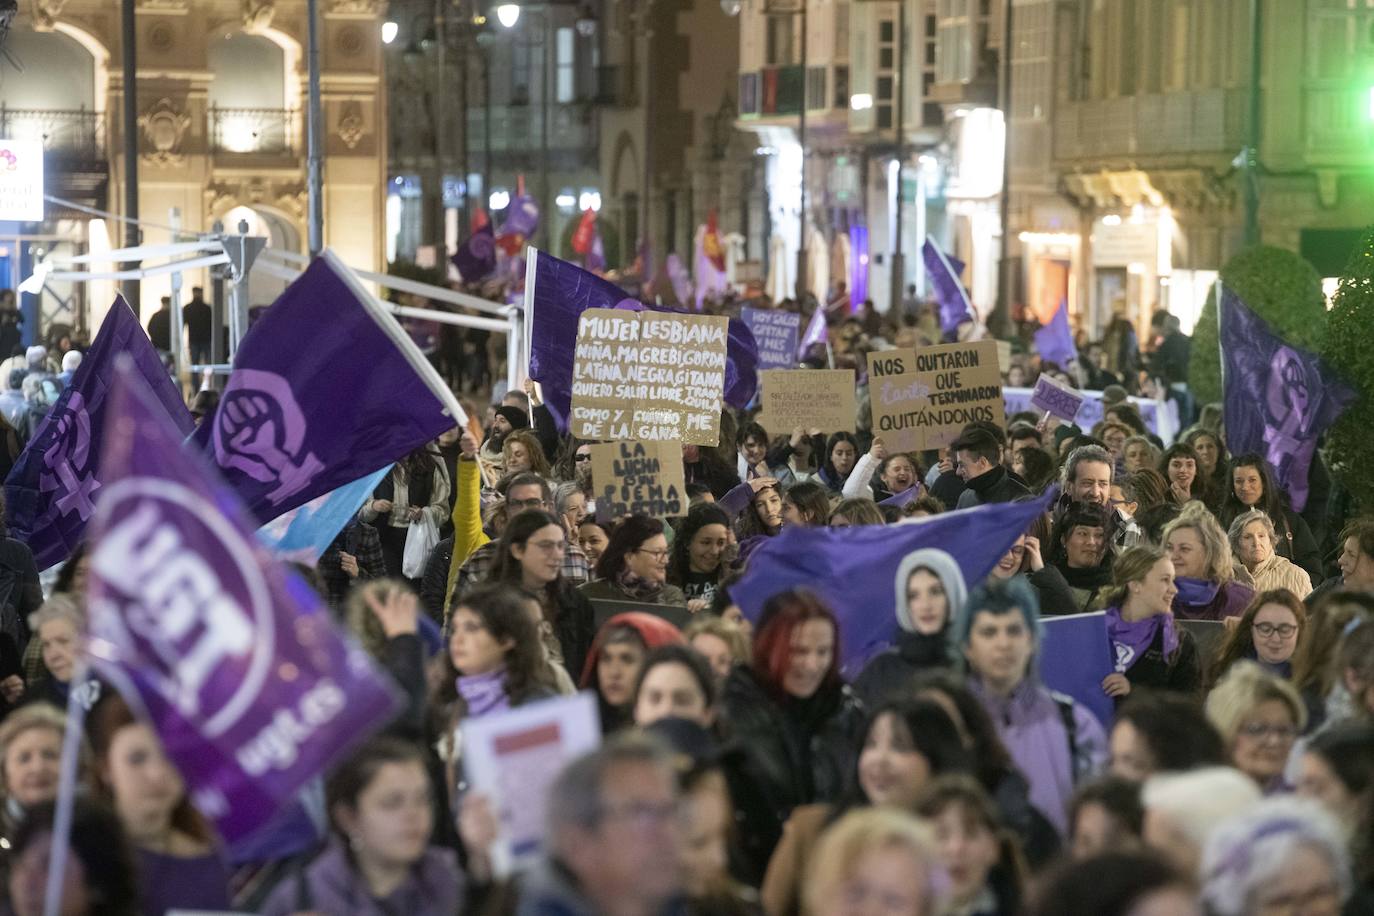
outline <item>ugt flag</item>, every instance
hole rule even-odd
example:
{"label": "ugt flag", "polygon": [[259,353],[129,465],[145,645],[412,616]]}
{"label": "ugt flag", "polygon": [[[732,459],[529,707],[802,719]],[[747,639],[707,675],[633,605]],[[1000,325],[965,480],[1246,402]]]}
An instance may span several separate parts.
{"label": "ugt flag", "polygon": [[125,356],[119,359],[102,450],[104,481],[100,504],[92,522],[87,652],[94,667],[152,725],[184,779],[193,802],[232,847],[244,841],[288,807],[304,784],[398,711],[398,697],[361,648],[342,638],[315,592],[274,560],[253,534],[254,524],[239,501],[197,454],[182,448],[182,437]]}
{"label": "ugt flag", "polygon": [[[572,377],[579,315],[587,308],[630,308],[638,310],[646,307],[614,285],[572,264],[530,247],[528,257],[525,292],[526,315],[530,336],[529,377],[541,384],[545,403],[561,432],[567,432],[571,408]],[[732,407],[742,408],[750,402],[757,388],[758,346],[743,319],[731,318],[729,323],[724,399]],[[652,309],[665,312],[675,310]]]}
{"label": "ugt flag", "polygon": [[1357,393],[1334,374],[1316,355],[1286,343],[1229,288],[1222,287],[1220,307],[1220,340],[1224,373],[1224,408],[1227,443],[1232,454],[1256,453],[1264,457],[1275,471],[1278,484],[1288,492],[1295,512],[1304,509],[1308,495],[1308,471],[1318,439],[1357,398]]}
{"label": "ugt flag", "polygon": [[937,300],[942,334],[951,341],[957,333],[958,326],[965,322],[977,322],[977,318],[960,279],[966,264],[940,250],[931,239],[927,238],[922,247],[923,264]]}
{"label": "ugt flag", "polygon": [[1033,501],[982,505],[895,526],[862,526],[839,529],[785,527],[779,535],[769,539],[751,555],[743,577],[729,590],[748,619],[757,622],[767,599],[786,589],[806,587],[823,597],[838,617],[841,667],[847,677],[855,676],[867,660],[894,641],[897,630],[896,601],[905,601],[906,585],[902,561],[915,551],[927,549],[943,553],[956,562],[969,588],[984,579],[1035,517],[1047,511],[1058,491],[1055,487]]}
{"label": "ugt flag", "polygon": [[395,461],[468,419],[443,381],[399,325],[357,283],[347,268],[328,250],[286,289],[245,337],[235,357],[233,370],[215,414],[196,429],[195,441],[212,455],[222,474],[261,524]]}
{"label": "ugt flag", "polygon": [[40,571],[65,560],[83,538],[103,481],[99,443],[104,440],[109,393],[113,382],[115,356],[125,352],[161,410],[184,438],[194,427],[194,420],[134,313],[122,297],[117,297],[69,386],[59,396],[5,480],[6,516],[12,535],[29,546]]}
{"label": "ugt flag", "polygon": [[1079,358],[1068,321],[1067,301],[1061,301],[1049,323],[1034,332],[1034,342],[1043,362],[1053,363],[1063,369],[1067,369],[1072,361]]}

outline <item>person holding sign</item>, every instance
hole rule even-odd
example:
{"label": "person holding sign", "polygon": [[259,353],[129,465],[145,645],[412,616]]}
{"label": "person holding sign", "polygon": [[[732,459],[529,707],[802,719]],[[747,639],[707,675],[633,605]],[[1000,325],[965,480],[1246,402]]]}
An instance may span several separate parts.
{"label": "person holding sign", "polygon": [[1134,690],[1142,687],[1197,696],[1202,684],[1201,662],[1196,644],[1188,631],[1176,626],[1172,614],[1172,603],[1176,593],[1173,564],[1162,549],[1151,546],[1137,546],[1126,551],[1114,564],[1113,590],[1107,596],[1106,624],[1115,670],[1102,682],[1103,691],[1119,703]]}

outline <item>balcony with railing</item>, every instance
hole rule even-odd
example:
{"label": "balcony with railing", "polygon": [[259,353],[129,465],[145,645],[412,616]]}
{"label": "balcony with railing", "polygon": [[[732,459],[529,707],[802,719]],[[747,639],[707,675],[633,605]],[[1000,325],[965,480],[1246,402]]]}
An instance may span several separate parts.
{"label": "balcony with railing", "polygon": [[761,70],[740,74],[740,116],[742,120],[797,115],[801,109],[804,86],[803,68],[799,65],[768,67]]}
{"label": "balcony with railing", "polygon": [[[528,105],[492,106],[489,112],[480,108],[469,110],[469,156],[478,156],[486,147],[486,126],[489,118],[491,131],[490,149],[494,155],[520,155],[537,158],[543,146],[544,109],[539,104]],[[584,105],[564,104],[551,106],[547,113],[549,126],[548,149],[555,153],[581,153],[594,149],[596,142],[595,122]]]}
{"label": "balcony with railing", "polygon": [[77,163],[104,163],[105,157],[104,116],[90,109],[17,109],[0,104],[0,135],[10,139],[27,139],[40,140],[49,156]]}
{"label": "balcony with railing", "polygon": [[294,159],[298,156],[296,121],[298,113],[290,109],[211,108],[208,112],[210,145],[212,153],[219,157]]}
{"label": "balcony with railing", "polygon": [[1058,106],[1054,121],[1054,158],[1062,163],[1099,163],[1104,159],[1120,159],[1169,161],[1205,154],[1233,155],[1243,142],[1245,94],[1243,90],[1207,89],[1073,102]]}

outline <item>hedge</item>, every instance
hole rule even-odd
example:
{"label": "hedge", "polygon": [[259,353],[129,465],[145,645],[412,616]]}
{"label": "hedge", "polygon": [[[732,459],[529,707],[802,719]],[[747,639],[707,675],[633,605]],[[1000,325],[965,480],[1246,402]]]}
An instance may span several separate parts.
{"label": "hedge", "polygon": [[[1291,251],[1271,246],[1258,246],[1245,250],[1231,259],[1221,270],[1221,279],[1285,341],[1313,350],[1320,350],[1327,322],[1326,305],[1319,274],[1305,259]],[[1217,317],[1214,287],[1209,293],[1193,333],[1189,369],[1189,385],[1199,404],[1222,401]]]}
{"label": "hedge", "polygon": [[1374,452],[1374,403],[1368,394],[1374,391],[1374,228],[1365,234],[1346,268],[1329,314],[1326,340],[1320,352],[1332,368],[1359,392],[1359,398],[1327,435],[1328,458],[1333,470],[1349,491],[1364,507],[1374,506],[1374,474],[1370,474],[1370,457]]}

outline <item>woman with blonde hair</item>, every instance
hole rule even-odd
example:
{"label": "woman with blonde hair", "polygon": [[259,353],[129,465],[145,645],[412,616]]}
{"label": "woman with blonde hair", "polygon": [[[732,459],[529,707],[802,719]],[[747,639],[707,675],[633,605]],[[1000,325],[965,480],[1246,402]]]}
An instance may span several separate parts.
{"label": "woman with blonde hair", "polygon": [[1208,718],[1221,734],[1233,767],[1253,779],[1267,795],[1286,790],[1283,779],[1284,768],[1297,738],[1307,722],[1307,712],[1297,691],[1287,682],[1266,671],[1256,662],[1242,660],[1235,663],[1208,696],[1205,708]]}
{"label": "woman with blonde hair", "polygon": [[688,644],[706,658],[716,678],[718,687],[722,688],[734,666],[749,664],[751,651],[749,636],[736,624],[723,618],[703,614],[694,618],[685,629],[683,634]]}
{"label": "woman with blonde hair", "polygon": [[53,801],[57,795],[59,779],[59,766],[66,719],[62,712],[47,704],[33,704],[14,710],[0,724],[0,836],[0,849],[8,850],[12,844],[14,833],[29,811],[41,803]]}
{"label": "woman with blonde hair", "polygon": [[857,916],[871,912],[879,903],[894,916],[934,916],[942,910],[942,890],[948,883],[931,827],[908,814],[889,809],[871,808],[854,811],[835,823],[821,838],[804,892],[804,913],[808,916]]}
{"label": "woman with blonde hair", "polygon": [[1236,557],[1250,574],[1257,592],[1285,589],[1302,599],[1311,593],[1313,586],[1308,572],[1276,553],[1277,533],[1272,517],[1261,509],[1249,509],[1237,515],[1231,523],[1228,533],[1230,543]]}
{"label": "woman with blonde hair", "polygon": [[506,436],[502,446],[504,474],[508,477],[521,472],[531,471],[547,479],[551,476],[552,470],[536,435],[528,430],[516,430]]}
{"label": "woman with blonde hair", "polygon": [[1146,545],[1129,548],[1116,560],[1112,570],[1112,590],[1107,594],[1105,614],[1108,640],[1115,671],[1102,682],[1103,691],[1119,703],[1135,689],[1143,687],[1195,694],[1201,686],[1201,664],[1196,646],[1189,632],[1175,625],[1172,604],[1177,593],[1173,563],[1162,548]]}
{"label": "woman with blonde hair", "polygon": [[[1179,516],[1164,527],[1162,543],[1174,567],[1177,592],[1172,605],[1175,618],[1187,620],[1219,620],[1240,615],[1255,593],[1250,586],[1239,581],[1230,546],[1218,522],[1201,502],[1191,501],[1185,505]],[[1242,568],[1243,578],[1248,579],[1248,573]]]}

